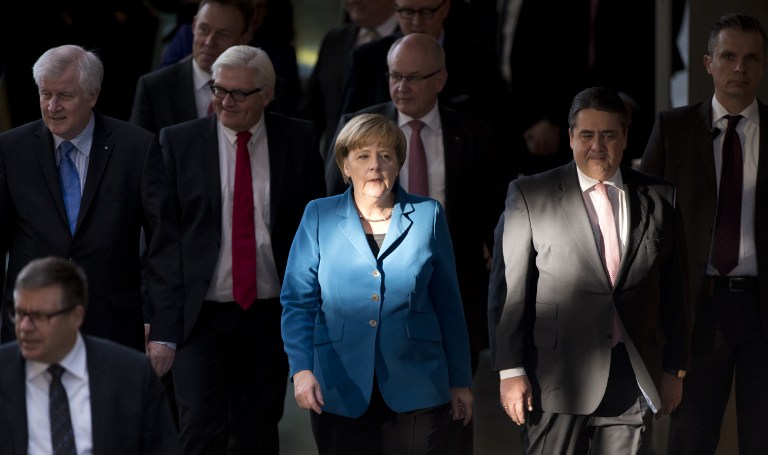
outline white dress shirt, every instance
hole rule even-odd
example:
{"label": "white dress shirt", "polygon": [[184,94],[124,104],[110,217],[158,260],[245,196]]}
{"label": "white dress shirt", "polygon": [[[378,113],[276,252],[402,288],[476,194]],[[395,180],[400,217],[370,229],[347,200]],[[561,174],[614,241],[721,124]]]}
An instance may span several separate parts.
{"label": "white dress shirt", "polygon": [[193,83],[195,98],[196,109],[198,119],[208,115],[208,110],[212,100],[212,94],[209,83],[212,78],[210,72],[203,70],[193,58]]}
{"label": "white dress shirt", "polygon": [[[754,226],[755,220],[754,215],[759,149],[760,126],[759,111],[756,99],[747,108],[738,114],[743,116],[735,128],[741,142],[743,158],[743,177],[741,223],[741,236],[738,265],[730,272],[729,276],[758,276]],[[716,136],[713,141],[713,146],[717,183],[719,189],[722,164],[722,148],[728,121],[723,118],[730,113],[713,96],[712,101],[713,123],[712,127],[719,129],[721,133]],[[712,264],[711,256],[707,268],[707,275],[720,275]]]}
{"label": "white dress shirt", "polygon": [[[261,118],[249,131],[253,134],[248,144],[251,168],[254,204],[256,247],[257,299],[279,298],[280,282],[273,255],[270,231],[270,179],[267,134],[263,114]],[[232,285],[232,215],[233,209],[237,132],[218,124],[218,142],[222,205],[221,228],[221,243],[219,254],[212,281],[205,300],[224,302],[234,301]]]}
{"label": "white dress shirt", "polygon": [[[78,455],[90,455],[92,451],[92,427],[89,382],[86,358],[86,350],[82,336],[78,332],[76,342],[73,348],[59,363],[65,370],[62,376],[62,383],[67,393],[76,446]],[[48,455],[52,453],[52,446],[49,413],[49,389],[52,378],[47,368],[51,365],[33,361],[26,361],[26,396],[28,439],[28,455]]]}

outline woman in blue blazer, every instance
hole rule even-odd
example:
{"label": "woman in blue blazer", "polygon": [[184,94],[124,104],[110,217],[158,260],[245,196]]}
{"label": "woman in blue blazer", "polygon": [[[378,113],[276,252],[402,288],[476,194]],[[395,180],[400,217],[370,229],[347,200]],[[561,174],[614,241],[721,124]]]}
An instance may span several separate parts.
{"label": "woman in blue blazer", "polygon": [[468,424],[472,415],[471,372],[468,336],[458,286],[451,240],[442,206],[433,199],[407,194],[396,180],[405,159],[406,139],[396,124],[378,114],[365,114],[352,118],[340,132],[335,147],[336,161],[350,187],[344,194],[309,202],[291,248],[281,295],[283,308],[282,331],[298,406],[310,410],[313,432],[320,454],[369,454],[390,453],[442,454],[451,418]]}

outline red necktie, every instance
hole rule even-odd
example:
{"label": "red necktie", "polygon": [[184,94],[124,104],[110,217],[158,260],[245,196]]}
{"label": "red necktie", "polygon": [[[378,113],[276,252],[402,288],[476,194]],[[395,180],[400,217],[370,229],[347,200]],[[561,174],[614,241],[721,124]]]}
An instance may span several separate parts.
{"label": "red necktie", "polygon": [[743,181],[743,165],[742,150],[736,126],[743,116],[726,116],[728,123],[722,147],[722,161],[716,221],[712,250],[712,263],[722,276],[726,276],[738,264],[740,241],[741,202]]}
{"label": "red necktie", "polygon": [[213,113],[214,111],[213,105],[211,101],[207,109],[207,115],[209,115]]}
{"label": "red necktie", "polygon": [[252,135],[249,131],[237,132],[237,143],[234,194],[232,221],[232,276],[234,300],[244,309],[248,309],[256,299],[257,295],[256,276],[256,253],[254,204],[250,160],[247,144]]}
{"label": "red necktie", "polygon": [[409,155],[409,168],[408,172],[409,186],[409,192],[416,195],[429,196],[429,190],[426,157],[423,143],[420,134],[422,128],[425,124],[418,120],[413,120],[408,123],[412,130],[411,135]]}
{"label": "red necktie", "polygon": [[[597,213],[602,242],[602,250],[603,262],[609,277],[612,289],[615,286],[620,266],[620,254],[618,240],[617,230],[611,202],[608,196],[607,189],[604,183],[599,182],[594,187],[599,196],[597,203],[595,207]],[[612,347],[622,340],[621,328],[616,311],[614,309],[614,314],[612,336]]]}

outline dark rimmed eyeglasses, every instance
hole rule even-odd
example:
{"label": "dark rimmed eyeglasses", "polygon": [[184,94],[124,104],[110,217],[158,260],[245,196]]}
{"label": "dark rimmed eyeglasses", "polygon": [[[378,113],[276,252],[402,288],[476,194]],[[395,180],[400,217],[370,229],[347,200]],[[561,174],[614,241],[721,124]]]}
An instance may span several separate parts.
{"label": "dark rimmed eyeglasses", "polygon": [[420,82],[427,79],[432,77],[442,72],[442,68],[426,75],[404,75],[394,72],[386,72],[385,76],[390,83],[399,83],[404,80],[409,83]]}
{"label": "dark rimmed eyeglasses", "polygon": [[408,20],[412,20],[417,14],[424,20],[428,20],[432,19],[437,11],[444,6],[447,0],[443,0],[440,4],[433,8],[423,8],[416,10],[411,8],[403,7],[399,7],[395,10],[401,17]]}
{"label": "dark rimmed eyeglasses", "polygon": [[247,92],[240,90],[228,90],[222,87],[217,85],[212,81],[210,81],[209,84],[211,91],[214,96],[218,98],[223,99],[229,94],[234,101],[238,102],[242,102],[249,96],[253,94],[261,92],[263,88],[257,88],[253,90]]}
{"label": "dark rimmed eyeglasses", "polygon": [[79,305],[73,305],[51,312],[37,312],[39,311],[28,312],[23,310],[19,310],[13,307],[8,307],[9,319],[14,324],[21,323],[24,318],[28,317],[34,327],[37,327],[44,324],[49,324],[51,319],[57,316],[65,314],[73,310],[73,309]]}

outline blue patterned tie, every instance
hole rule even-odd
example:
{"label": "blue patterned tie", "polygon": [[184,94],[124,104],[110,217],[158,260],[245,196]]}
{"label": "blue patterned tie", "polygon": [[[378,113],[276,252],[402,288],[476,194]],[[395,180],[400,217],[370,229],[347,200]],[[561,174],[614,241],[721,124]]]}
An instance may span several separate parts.
{"label": "blue patterned tie", "polygon": [[49,406],[53,455],[76,455],[76,447],[67,394],[61,380],[64,368],[57,364],[53,364],[49,366],[48,370],[52,377],[49,392]]}
{"label": "blue patterned tie", "polygon": [[81,194],[79,174],[70,153],[77,149],[70,141],[63,141],[59,147],[61,154],[59,165],[60,184],[69,225],[71,233],[74,234],[80,206]]}

